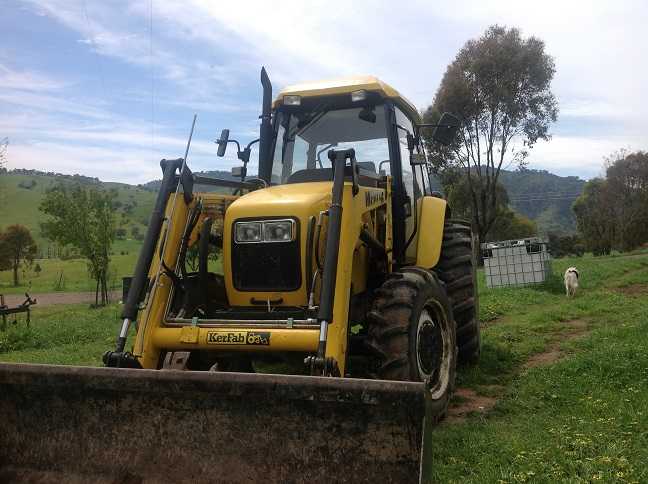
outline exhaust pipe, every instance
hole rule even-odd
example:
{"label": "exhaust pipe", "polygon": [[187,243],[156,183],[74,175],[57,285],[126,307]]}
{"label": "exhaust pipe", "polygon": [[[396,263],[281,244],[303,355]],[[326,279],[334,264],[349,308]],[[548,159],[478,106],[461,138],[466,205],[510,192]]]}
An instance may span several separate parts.
{"label": "exhaust pipe", "polygon": [[261,73],[261,82],[263,90],[262,112],[261,116],[259,150],[259,178],[264,179],[269,185],[271,181],[272,163],[271,157],[272,139],[273,133],[271,121],[272,93],[272,86],[266,70],[262,66]]}

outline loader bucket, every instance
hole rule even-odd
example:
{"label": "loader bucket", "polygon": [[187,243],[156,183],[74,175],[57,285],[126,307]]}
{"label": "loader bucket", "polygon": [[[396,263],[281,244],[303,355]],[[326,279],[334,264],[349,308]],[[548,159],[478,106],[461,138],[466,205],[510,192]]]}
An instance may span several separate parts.
{"label": "loader bucket", "polygon": [[426,402],[423,383],[278,375],[142,370],[0,363],[0,481],[70,482],[419,482]]}

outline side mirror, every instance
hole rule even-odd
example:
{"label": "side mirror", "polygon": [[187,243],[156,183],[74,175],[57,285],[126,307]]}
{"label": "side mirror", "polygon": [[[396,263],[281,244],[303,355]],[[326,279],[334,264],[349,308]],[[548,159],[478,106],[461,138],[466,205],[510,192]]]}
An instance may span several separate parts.
{"label": "side mirror", "polygon": [[229,139],[229,129],[223,129],[221,133],[220,137],[216,142],[218,145],[217,156],[219,157],[223,157],[226,151],[226,149]]}
{"label": "side mirror", "polygon": [[436,141],[445,146],[449,145],[454,141],[461,123],[457,117],[451,114],[446,112],[442,116],[434,130],[432,136],[433,140]]}
{"label": "side mirror", "polygon": [[241,166],[236,166],[231,168],[231,173],[232,177],[239,178],[241,178],[243,175],[243,167]]}
{"label": "side mirror", "polygon": [[379,175],[381,176],[385,176],[387,175],[387,171],[384,167],[383,169],[383,165],[387,164],[388,166],[391,162],[391,160],[384,160],[379,163]]}

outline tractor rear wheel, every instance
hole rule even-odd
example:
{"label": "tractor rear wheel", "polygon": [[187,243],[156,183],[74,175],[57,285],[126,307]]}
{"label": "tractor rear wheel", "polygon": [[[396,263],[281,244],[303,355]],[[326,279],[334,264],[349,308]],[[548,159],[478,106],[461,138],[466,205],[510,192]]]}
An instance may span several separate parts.
{"label": "tractor rear wheel", "polygon": [[368,324],[367,346],[376,357],[374,368],[376,378],[391,380],[427,381],[434,408],[433,413],[438,419],[444,416],[454,387],[457,349],[455,335],[456,331],[449,300],[442,284],[433,273],[423,269],[411,267],[391,275],[376,292],[372,308],[367,318]]}
{"label": "tractor rear wheel", "polygon": [[453,314],[456,324],[459,355],[459,363],[474,364],[479,360],[481,347],[480,329],[478,317],[478,298],[475,261],[471,228],[469,223],[463,220],[449,219],[445,223],[440,260],[436,271],[439,277],[446,285],[447,291],[452,303]]}

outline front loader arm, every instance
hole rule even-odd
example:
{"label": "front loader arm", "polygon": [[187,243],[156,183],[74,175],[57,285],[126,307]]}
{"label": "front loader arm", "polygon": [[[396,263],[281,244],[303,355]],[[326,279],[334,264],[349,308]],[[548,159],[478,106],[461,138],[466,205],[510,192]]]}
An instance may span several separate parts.
{"label": "front loader arm", "polygon": [[155,250],[158,245],[167,207],[167,201],[170,195],[177,186],[176,171],[183,166],[183,159],[165,160],[160,161],[163,172],[163,178],[149,222],[143,245],[139,255],[133,279],[130,286],[128,296],[122,312],[123,323],[118,337],[115,351],[109,351],[104,354],[103,361],[106,366],[113,367],[140,367],[139,362],[133,358],[131,354],[125,351],[126,340],[131,322],[136,321],[141,297],[147,286],[148,278]]}

